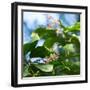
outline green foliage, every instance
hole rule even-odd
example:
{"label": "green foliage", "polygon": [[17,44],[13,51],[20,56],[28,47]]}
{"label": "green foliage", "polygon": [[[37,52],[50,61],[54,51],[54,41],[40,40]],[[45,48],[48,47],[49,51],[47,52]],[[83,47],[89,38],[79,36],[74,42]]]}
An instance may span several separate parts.
{"label": "green foliage", "polygon": [[28,53],[30,51],[34,49],[38,41],[34,41],[36,42],[28,43],[24,44],[23,49],[24,55]]}
{"label": "green foliage", "polygon": [[68,75],[75,75],[80,74],[80,68],[79,64],[76,64],[78,63],[67,61],[69,62],[62,62],[62,66],[64,67],[62,71],[64,73]]}
{"label": "green foliage", "polygon": [[42,38],[46,39],[50,37],[56,37],[56,33],[54,32],[57,32],[53,29],[49,29],[42,27],[40,27],[36,29],[35,32],[36,33],[38,34],[40,38]]}
{"label": "green foliage", "polygon": [[23,72],[23,76],[26,77],[26,76],[30,76],[29,69],[29,65],[27,65],[22,69],[24,69]]}
{"label": "green foliage", "polygon": [[73,26],[67,28],[71,31],[75,31],[75,30],[79,31],[80,29],[80,22],[78,22],[73,25]]}
{"label": "green foliage", "polygon": [[33,42],[37,40],[40,40],[40,38],[38,34],[33,32],[32,31],[31,40],[32,38],[31,42]]}
{"label": "green foliage", "polygon": [[53,70],[53,65],[51,64],[34,64],[34,66],[44,72],[52,72]]}
{"label": "green foliage", "polygon": [[[78,22],[71,26],[67,27],[64,26],[61,22],[60,20],[59,22],[60,28],[64,28],[63,29],[62,33],[57,33],[57,30],[53,29],[49,29],[45,27],[40,27],[36,28],[36,30],[32,33],[31,37],[32,37],[31,43],[28,43],[23,45],[24,59],[26,60],[25,56],[29,51],[30,53],[30,58],[40,57],[43,61],[43,58],[47,59],[47,61],[44,61],[43,64],[32,62],[30,59],[28,63],[25,63],[24,61],[23,73],[23,77],[31,77],[44,76],[48,76],[65,75],[76,75],[80,74],[80,44],[79,35],[78,37],[77,32],[80,33],[80,22]],[[44,39],[45,41],[43,45],[44,46],[40,46],[36,47],[38,40],[41,40],[39,39]],[[57,55],[56,51],[53,50],[53,46],[56,42],[57,43],[58,51],[59,52]]]}
{"label": "green foliage", "polygon": [[50,54],[49,50],[48,50],[43,46],[41,47],[33,48],[35,49],[31,50],[30,58],[31,56],[31,58],[34,57],[40,57],[44,58],[45,56],[49,56]]}
{"label": "green foliage", "polygon": [[77,22],[73,25],[65,28],[67,32],[70,31],[68,32],[80,31],[80,22]]}

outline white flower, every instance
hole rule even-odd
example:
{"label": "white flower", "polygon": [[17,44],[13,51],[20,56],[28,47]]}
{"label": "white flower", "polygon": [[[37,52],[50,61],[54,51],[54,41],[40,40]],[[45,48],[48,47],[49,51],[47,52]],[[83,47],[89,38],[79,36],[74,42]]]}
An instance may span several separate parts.
{"label": "white flower", "polygon": [[53,50],[54,50],[56,54],[60,54],[59,49],[58,43],[55,43],[53,46]]}
{"label": "white flower", "polygon": [[56,32],[57,36],[61,34],[63,34],[63,29],[61,28],[57,28]]}

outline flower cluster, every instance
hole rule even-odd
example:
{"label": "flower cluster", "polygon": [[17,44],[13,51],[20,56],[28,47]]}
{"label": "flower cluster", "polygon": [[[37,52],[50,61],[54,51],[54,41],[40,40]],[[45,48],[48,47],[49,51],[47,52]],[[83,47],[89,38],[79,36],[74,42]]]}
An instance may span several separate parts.
{"label": "flower cluster", "polygon": [[59,57],[60,56],[54,53],[49,56],[51,57],[46,57],[46,59],[45,63],[48,63],[52,61],[58,60]]}
{"label": "flower cluster", "polygon": [[59,20],[54,18],[51,16],[47,16],[48,21],[47,26],[48,29],[50,29],[54,30],[55,28],[57,36],[60,34],[62,34],[63,30],[60,26],[60,21]]}

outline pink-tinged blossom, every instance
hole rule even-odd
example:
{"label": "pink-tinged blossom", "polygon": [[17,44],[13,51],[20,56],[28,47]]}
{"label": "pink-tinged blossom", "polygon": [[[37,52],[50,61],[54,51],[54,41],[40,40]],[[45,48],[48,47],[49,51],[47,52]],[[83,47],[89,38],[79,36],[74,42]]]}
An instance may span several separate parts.
{"label": "pink-tinged blossom", "polygon": [[57,19],[54,19],[54,22],[59,25],[60,23],[61,22]]}
{"label": "pink-tinged blossom", "polygon": [[50,19],[54,18],[51,16],[46,17],[49,19]]}

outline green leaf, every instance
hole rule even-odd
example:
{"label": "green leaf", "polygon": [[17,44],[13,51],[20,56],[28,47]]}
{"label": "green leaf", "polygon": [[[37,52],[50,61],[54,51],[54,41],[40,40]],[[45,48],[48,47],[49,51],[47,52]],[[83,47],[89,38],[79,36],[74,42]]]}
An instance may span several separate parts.
{"label": "green leaf", "polygon": [[72,34],[71,41],[71,42],[77,46],[79,49],[80,47],[80,43],[79,36],[73,35]]}
{"label": "green leaf", "polygon": [[59,42],[59,46],[60,45],[64,46],[66,43],[65,37],[62,36],[64,35],[59,35],[57,38],[57,42]]}
{"label": "green leaf", "polygon": [[74,25],[67,27],[66,28],[67,33],[69,31],[80,31],[80,22],[76,22]]}
{"label": "green leaf", "polygon": [[42,37],[46,32],[45,30],[47,29],[43,27],[38,27],[40,28],[36,28],[35,33],[36,33],[40,36],[38,37]]}
{"label": "green leaf", "polygon": [[32,40],[30,41],[33,42],[39,40],[40,40],[40,38],[38,34],[34,32],[32,32],[31,37]]}
{"label": "green leaf", "polygon": [[66,44],[64,47],[66,54],[71,53],[75,53],[75,49],[73,44]]}
{"label": "green leaf", "polygon": [[80,62],[69,62],[71,61],[65,62],[64,60],[63,65],[64,68],[62,69],[62,73],[63,72],[68,75],[75,75],[80,74]]}
{"label": "green leaf", "polygon": [[[64,47],[65,54],[64,59],[67,58],[70,60],[76,60],[77,57],[79,61],[80,55],[80,49],[75,46],[77,45],[73,44],[66,44]],[[62,58],[63,58],[63,57],[62,56]]]}
{"label": "green leaf", "polygon": [[51,64],[34,64],[35,67],[44,72],[52,72],[53,70],[53,65]]}
{"label": "green leaf", "polygon": [[55,61],[51,61],[50,64],[53,64],[55,66],[59,66],[60,65],[60,61],[58,60],[53,60]]}
{"label": "green leaf", "polygon": [[55,37],[56,36],[56,32],[57,31],[48,29],[46,28],[40,27],[36,29],[35,32],[36,33],[40,36],[38,37],[45,39],[51,37]]}
{"label": "green leaf", "polygon": [[54,38],[49,38],[45,40],[44,46],[49,47],[47,48],[51,48],[56,41],[56,39]]}
{"label": "green leaf", "polygon": [[73,43],[77,43],[78,42],[80,44],[79,38],[80,37],[74,34],[72,34],[71,41]]}
{"label": "green leaf", "polygon": [[29,65],[28,65],[24,66],[23,70],[24,69],[23,73],[23,77],[29,76],[30,74],[28,68],[29,70]]}
{"label": "green leaf", "polygon": [[43,46],[35,48],[34,47],[31,51],[30,57],[40,57],[44,58],[45,56],[49,56],[50,55],[50,51],[48,50]]}
{"label": "green leaf", "polygon": [[28,53],[30,51],[34,49],[38,41],[34,41],[36,42],[28,43],[27,43],[23,45],[24,55]]}

